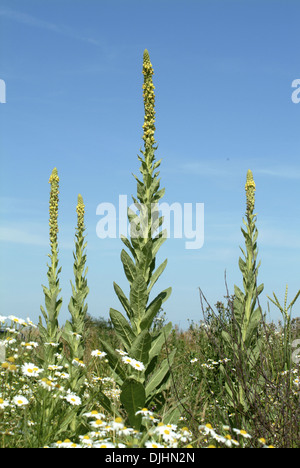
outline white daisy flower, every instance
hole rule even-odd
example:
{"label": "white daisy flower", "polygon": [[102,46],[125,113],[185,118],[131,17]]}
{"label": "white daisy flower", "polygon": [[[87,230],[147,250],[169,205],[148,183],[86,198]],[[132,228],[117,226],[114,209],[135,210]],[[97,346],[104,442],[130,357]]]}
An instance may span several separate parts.
{"label": "white daisy flower", "polygon": [[0,398],[0,408],[1,410],[8,406],[9,406],[9,402],[6,400],[2,400],[4,399]]}
{"label": "white daisy flower", "polygon": [[108,354],[106,353],[101,351],[97,349],[91,352],[92,357],[93,356],[101,358],[105,357]]}
{"label": "white daisy flower", "polygon": [[97,429],[102,428],[106,426],[106,422],[101,419],[96,419],[96,420],[89,423],[92,427],[97,428]]}
{"label": "white daisy flower", "polygon": [[145,370],[145,367],[143,363],[139,361],[134,360],[133,364],[132,362],[131,365],[132,367],[139,371],[141,371]]}
{"label": "white daisy flower", "polygon": [[240,435],[245,438],[251,438],[251,434],[250,436],[245,430],[241,429],[239,429],[233,428],[233,430],[236,434]]}
{"label": "white daisy flower", "polygon": [[83,435],[85,436],[80,435],[79,438],[80,439],[82,444],[85,446],[90,446],[90,448],[93,444],[93,440],[88,436],[90,435]]}
{"label": "white daisy flower", "polygon": [[35,364],[31,363],[25,363],[21,368],[21,370],[23,374],[24,375],[32,377],[38,377],[41,372],[43,372],[43,369],[39,369]]}
{"label": "white daisy flower", "polygon": [[205,433],[205,434],[209,434],[214,437],[216,435],[217,435],[215,431],[212,427],[211,424],[207,424],[205,425],[201,425],[199,426],[199,430]]}
{"label": "white daisy flower", "polygon": [[144,408],[140,410],[135,413],[136,415],[141,414],[143,416],[153,416],[153,412],[150,411],[146,408]]}
{"label": "white daisy flower", "polygon": [[118,349],[115,350],[122,356],[127,356],[128,354],[128,353],[122,350]]}
{"label": "white daisy flower", "polygon": [[122,358],[122,361],[126,364],[130,364],[131,366],[134,360],[128,356],[126,355],[125,354]]}
{"label": "white daisy flower", "polygon": [[115,448],[115,445],[110,442],[107,442],[103,441],[99,443],[96,443],[92,446],[95,448]]}
{"label": "white daisy flower", "polygon": [[103,414],[95,410],[94,410],[90,412],[88,412],[83,414],[83,416],[90,418],[103,419],[105,419],[106,416]]}
{"label": "white daisy flower", "polygon": [[52,371],[59,370],[63,369],[63,366],[53,365],[48,365],[48,370]]}
{"label": "white daisy flower", "polygon": [[62,379],[66,380],[70,378],[70,375],[68,373],[64,372],[59,372],[61,373],[56,372],[55,375]]}
{"label": "white daisy flower", "polygon": [[29,404],[29,401],[25,397],[21,395],[18,395],[13,398],[13,402],[15,405],[20,407],[25,406]]}
{"label": "white daisy flower", "polygon": [[80,405],[81,403],[81,398],[76,395],[77,394],[69,393],[65,398],[65,400],[69,402],[71,405],[76,406]]}
{"label": "white daisy flower", "polygon": [[15,323],[22,325],[27,325],[27,323],[23,319],[16,317],[12,315],[8,316],[8,319]]}
{"label": "white daisy flower", "polygon": [[72,362],[73,365],[79,367],[85,367],[85,365],[83,361],[78,359],[79,358],[74,358]]}
{"label": "white daisy flower", "polygon": [[115,430],[120,430],[124,428],[124,424],[122,419],[119,417],[118,416],[115,420],[110,423],[112,429]]}
{"label": "white daisy flower", "polygon": [[21,346],[25,347],[28,350],[33,350],[31,349],[36,348],[38,347],[38,343],[36,342],[21,342]]}
{"label": "white daisy flower", "polygon": [[144,364],[141,362],[131,358],[128,356],[124,356],[123,355],[122,360],[125,364],[129,364],[131,366],[135,369],[139,371],[143,371],[145,368]]}
{"label": "white daisy flower", "polygon": [[163,437],[164,441],[168,442],[173,441],[177,438],[177,433],[173,431],[171,425],[159,425],[155,428],[155,432],[159,435]]}
{"label": "white daisy flower", "polygon": [[31,321],[29,317],[27,317],[26,321],[28,325],[32,327],[33,328],[37,328],[37,325],[36,325]]}
{"label": "white daisy flower", "polygon": [[164,448],[164,446],[153,441],[148,441],[146,442],[145,443],[145,447],[148,448]]}

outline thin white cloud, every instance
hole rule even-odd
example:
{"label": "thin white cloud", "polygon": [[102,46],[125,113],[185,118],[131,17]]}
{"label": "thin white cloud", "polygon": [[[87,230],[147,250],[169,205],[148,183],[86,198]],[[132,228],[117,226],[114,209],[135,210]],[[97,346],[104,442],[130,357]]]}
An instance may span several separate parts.
{"label": "thin white cloud", "polygon": [[[15,244],[37,246],[49,246],[49,235],[43,223],[43,226],[39,223],[31,223],[21,222],[16,226],[15,224],[11,223],[4,226],[0,226],[0,242],[3,244],[7,243],[11,244]],[[59,249],[74,249],[74,244],[73,239],[70,241],[64,241],[63,239],[59,241]]]}
{"label": "thin white cloud", "polygon": [[6,227],[0,226],[0,241],[3,243],[12,243],[32,245],[39,246],[44,246],[48,245],[48,239],[47,235],[41,235],[43,234],[33,232],[23,227],[19,228],[13,227]]}
{"label": "thin white cloud", "polygon": [[256,169],[256,172],[260,174],[272,177],[282,178],[289,179],[296,179],[296,180],[300,179],[300,167],[296,167],[283,165],[284,166],[279,166],[268,168]]}
{"label": "thin white cloud", "polygon": [[300,240],[299,235],[297,230],[288,230],[280,227],[262,226],[259,230],[258,244],[268,248],[275,248],[298,250],[300,249]]}
{"label": "thin white cloud", "polygon": [[86,42],[99,47],[103,46],[99,41],[91,37],[82,36],[77,34],[74,30],[69,27],[65,25],[60,24],[60,25],[47,21],[41,19],[26,13],[6,8],[0,8],[0,16],[7,19],[17,22],[21,23],[30,27],[34,27],[48,30],[58,34],[61,34],[71,38]]}
{"label": "thin white cloud", "polygon": [[[178,166],[173,166],[173,171],[176,170],[184,173],[185,174],[198,175],[212,177],[221,177],[240,174],[244,166],[244,161],[238,161],[235,159],[227,159],[222,160],[221,158],[217,160],[205,161],[192,161],[178,164]],[[273,177],[285,179],[298,180],[300,179],[300,166],[289,164],[276,165],[268,167],[260,167],[260,163],[256,161],[249,161],[248,165],[256,175],[260,175],[269,177]]]}

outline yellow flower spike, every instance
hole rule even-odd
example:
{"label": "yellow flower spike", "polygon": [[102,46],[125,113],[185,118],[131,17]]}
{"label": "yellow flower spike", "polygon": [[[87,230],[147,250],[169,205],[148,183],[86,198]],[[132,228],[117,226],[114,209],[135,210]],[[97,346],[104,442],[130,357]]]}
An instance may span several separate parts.
{"label": "yellow flower spike", "polygon": [[155,142],[153,135],[154,135],[155,128],[154,124],[155,120],[155,112],[154,107],[155,103],[154,86],[152,80],[152,75],[154,74],[148,51],[145,49],[143,57],[143,67],[144,83],[142,87],[144,91],[143,95],[144,99],[144,106],[145,112],[143,129],[144,129],[143,139],[144,141],[145,147],[152,147]]}
{"label": "yellow flower spike", "polygon": [[82,196],[79,193],[78,198],[78,200],[76,208],[77,214],[77,225],[79,231],[80,229],[81,233],[84,229],[84,221],[85,207]]}
{"label": "yellow flower spike", "polygon": [[254,209],[255,201],[255,194],[256,186],[253,177],[252,171],[249,169],[247,173],[247,178],[246,182],[245,187],[247,202],[247,214],[252,214]]}
{"label": "yellow flower spike", "polygon": [[49,209],[49,213],[50,241],[52,253],[57,250],[57,245],[58,223],[57,221],[58,217],[58,209],[59,179],[56,167],[54,168],[49,179],[49,182],[51,186],[50,194]]}

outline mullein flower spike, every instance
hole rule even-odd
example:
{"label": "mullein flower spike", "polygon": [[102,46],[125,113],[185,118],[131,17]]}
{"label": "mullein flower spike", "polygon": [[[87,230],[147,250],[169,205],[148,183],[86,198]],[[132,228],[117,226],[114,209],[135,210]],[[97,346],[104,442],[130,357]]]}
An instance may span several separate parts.
{"label": "mullein flower spike", "polygon": [[57,244],[58,224],[57,220],[58,218],[58,205],[59,197],[58,199],[59,189],[59,179],[56,167],[54,168],[49,179],[49,182],[51,186],[50,194],[49,209],[49,213],[50,241],[52,253],[57,248]]}
{"label": "mullein flower spike", "polygon": [[255,202],[255,196],[256,186],[253,177],[252,171],[249,169],[247,173],[247,178],[246,182],[245,187],[247,202],[247,213],[248,215],[253,213]]}
{"label": "mullein flower spike", "polygon": [[83,232],[84,230],[84,221],[85,207],[82,196],[79,193],[78,198],[78,200],[76,208],[77,216],[77,227],[79,231]]}
{"label": "mullein flower spike", "polygon": [[144,76],[143,90],[144,106],[145,112],[143,128],[144,132],[142,137],[144,141],[146,147],[152,147],[155,143],[154,135],[155,129],[155,112],[154,108],[155,104],[155,99],[154,90],[155,88],[153,84],[152,77],[154,73],[152,65],[150,60],[149,53],[145,49],[143,57],[143,68],[142,72]]}

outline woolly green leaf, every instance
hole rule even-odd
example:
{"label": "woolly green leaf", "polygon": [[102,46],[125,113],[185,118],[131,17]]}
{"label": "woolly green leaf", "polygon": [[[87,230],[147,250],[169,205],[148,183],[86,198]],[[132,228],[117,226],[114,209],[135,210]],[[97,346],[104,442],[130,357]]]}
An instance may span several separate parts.
{"label": "woolly green leaf", "polygon": [[157,296],[146,309],[145,315],[142,320],[140,324],[140,326],[142,330],[146,328],[149,329],[151,326],[154,319],[160,310],[161,308],[162,302],[162,298],[158,296]]}
{"label": "woolly green leaf", "polygon": [[136,412],[142,409],[145,405],[145,390],[143,385],[139,382],[132,378],[127,378],[122,385],[120,399],[127,413],[131,426],[137,430],[141,429],[140,428],[142,418],[141,415],[136,415]]}
{"label": "woolly green leaf", "polygon": [[115,291],[120,301],[126,312],[129,319],[131,319],[132,315],[132,310],[130,306],[130,304],[127,298],[121,288],[114,282],[113,284],[114,288]]}
{"label": "woolly green leaf", "polygon": [[117,335],[124,345],[127,352],[131,347],[132,343],[136,337],[130,325],[123,315],[118,311],[114,309],[110,308],[110,317],[115,329]]}
{"label": "woolly green leaf", "polygon": [[133,261],[126,251],[123,249],[122,248],[121,255],[121,260],[123,264],[124,271],[127,278],[130,283],[130,285],[133,281],[134,277],[136,273],[136,268]]}
{"label": "woolly green leaf", "polygon": [[149,289],[148,287],[148,292],[149,294],[154,285],[157,281],[163,272],[166,267],[168,261],[166,258],[165,260],[155,271],[152,275],[150,280]]}
{"label": "woolly green leaf", "polygon": [[150,360],[154,359],[152,358],[159,355],[163,346],[168,338],[172,329],[172,323],[170,322],[162,328],[159,333],[152,341],[152,342],[149,354],[149,360]]}
{"label": "woolly green leaf", "polygon": [[145,365],[148,363],[149,357],[149,352],[151,345],[151,337],[148,331],[149,330],[143,330],[135,339],[132,344],[132,346],[129,352],[130,357],[131,357],[139,361],[144,363]]}
{"label": "woolly green leaf", "polygon": [[125,245],[130,251],[134,258],[136,258],[136,253],[131,244],[130,243],[129,239],[127,238],[123,235],[121,235],[121,239],[122,241]]}
{"label": "woolly green leaf", "polygon": [[167,237],[167,230],[165,229],[162,231],[161,231],[157,237],[153,239],[153,245],[152,252],[152,256],[155,257],[158,251],[161,246],[165,241]]}
{"label": "woolly green leaf", "polygon": [[146,305],[148,297],[147,290],[147,285],[143,276],[139,274],[134,280],[131,286],[130,291],[130,305],[133,315],[133,319],[135,324],[140,323],[142,318],[145,313]]}
{"label": "woolly green leaf", "polygon": [[170,366],[172,366],[173,361],[177,350],[175,348],[170,354],[168,358],[168,359],[163,360],[159,367],[151,376],[149,381],[146,386],[146,395],[147,399],[157,392],[154,391],[157,390],[162,382],[165,378],[169,372]]}

